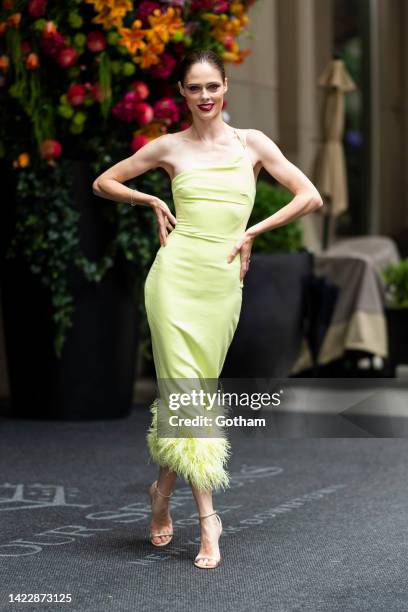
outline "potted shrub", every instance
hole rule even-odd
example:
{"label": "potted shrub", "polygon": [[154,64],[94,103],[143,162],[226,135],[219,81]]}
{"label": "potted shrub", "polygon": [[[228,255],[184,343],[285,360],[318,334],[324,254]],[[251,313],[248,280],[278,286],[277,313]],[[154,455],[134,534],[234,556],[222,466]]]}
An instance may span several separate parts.
{"label": "potted shrub", "polygon": [[[298,354],[303,336],[303,312],[305,287],[312,272],[313,263],[311,254],[303,248],[303,236],[300,222],[296,221],[260,235],[254,239],[250,268],[244,279],[242,310],[238,326],[224,365],[222,377],[230,378],[284,377],[288,375],[291,367]],[[270,216],[293,199],[293,195],[282,187],[259,180],[257,184],[257,192],[253,211],[247,227],[257,223]]]}
{"label": "potted shrub", "polygon": [[386,306],[385,311],[387,323],[388,341],[388,349],[389,355],[388,360],[389,376],[394,377],[397,365],[400,363],[408,364],[408,257],[402,260],[397,264],[392,264],[386,267],[382,273],[382,277],[386,286]]}

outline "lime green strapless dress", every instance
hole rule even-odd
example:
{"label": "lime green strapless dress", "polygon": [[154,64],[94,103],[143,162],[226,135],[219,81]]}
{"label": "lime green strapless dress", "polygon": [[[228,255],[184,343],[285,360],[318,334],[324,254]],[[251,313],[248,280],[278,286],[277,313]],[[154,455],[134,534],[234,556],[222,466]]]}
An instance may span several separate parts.
{"label": "lime green strapless dress", "polygon": [[[252,164],[245,143],[241,141],[242,153],[231,161],[210,167],[182,171],[171,181],[176,212],[177,224],[168,236],[167,245],[159,249],[145,281],[145,305],[151,334],[153,355],[157,379],[217,379],[221,372],[227,352],[234,335],[240,315],[243,283],[240,279],[240,254],[229,264],[227,258],[238,238],[245,230],[254,204],[256,186]],[[225,435],[213,438],[165,438],[157,435],[157,415],[158,399],[151,406],[152,422],[147,435],[147,442],[151,457],[157,464],[168,467],[200,489],[209,490],[230,486],[226,465],[230,452],[230,443]]]}

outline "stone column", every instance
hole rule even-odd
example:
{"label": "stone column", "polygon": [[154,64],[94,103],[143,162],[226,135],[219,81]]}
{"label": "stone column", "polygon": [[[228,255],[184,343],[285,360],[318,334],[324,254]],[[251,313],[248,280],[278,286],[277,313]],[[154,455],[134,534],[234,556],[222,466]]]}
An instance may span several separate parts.
{"label": "stone column", "polygon": [[251,54],[241,65],[227,64],[226,69],[229,82],[229,88],[226,97],[232,125],[243,128],[252,128],[261,130],[274,140],[279,137],[278,76],[278,57],[277,10],[278,0],[261,0],[249,10],[251,39],[241,34],[238,41],[241,48],[251,48]]}
{"label": "stone column", "polygon": [[405,34],[408,23],[408,9],[405,0],[372,0],[370,5],[371,47],[371,176],[372,183],[371,190],[370,223],[371,233],[392,234],[408,224],[408,216],[406,190],[408,185],[407,160],[407,149],[408,127],[407,119],[408,103],[404,88],[408,78],[408,42]]}
{"label": "stone column", "polygon": [[[284,111],[280,117],[280,146],[285,155],[305,173],[312,181],[316,156],[322,135],[321,119],[323,107],[323,93],[317,82],[321,72],[332,57],[332,0],[286,0],[279,3],[279,39],[280,61],[279,67],[280,81],[279,91],[281,107]],[[322,236],[322,217],[320,213],[313,213],[302,218],[305,245],[316,252],[320,252]]]}

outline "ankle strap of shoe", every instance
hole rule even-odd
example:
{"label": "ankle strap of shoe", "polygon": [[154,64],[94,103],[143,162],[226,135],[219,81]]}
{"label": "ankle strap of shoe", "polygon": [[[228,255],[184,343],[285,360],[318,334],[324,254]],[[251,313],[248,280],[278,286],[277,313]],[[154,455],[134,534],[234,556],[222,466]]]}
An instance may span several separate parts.
{"label": "ankle strap of shoe", "polygon": [[155,491],[161,496],[165,498],[170,498],[173,494],[173,492],[168,495],[164,495],[159,489],[157,485],[157,482],[156,484]]}
{"label": "ankle strap of shoe", "polygon": [[200,521],[201,520],[217,514],[217,512],[215,511],[207,515],[201,516],[199,516]]}

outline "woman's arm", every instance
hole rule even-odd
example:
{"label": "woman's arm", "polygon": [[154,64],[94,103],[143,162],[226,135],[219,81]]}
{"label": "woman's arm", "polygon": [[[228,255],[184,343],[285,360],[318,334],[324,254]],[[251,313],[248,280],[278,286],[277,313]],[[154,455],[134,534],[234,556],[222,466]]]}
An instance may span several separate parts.
{"label": "woman's arm", "polygon": [[287,188],[295,195],[293,200],[265,220],[247,229],[246,233],[253,238],[260,234],[289,223],[297,218],[314,211],[323,205],[322,199],[316,188],[303,172],[288,160],[282,153],[279,148],[272,140],[259,130],[252,129],[248,131],[247,141],[252,149],[256,151],[259,160],[270,175]]}
{"label": "woman's arm", "polygon": [[303,172],[286,158],[275,143],[260,130],[250,129],[247,136],[247,143],[256,154],[257,159],[274,178],[290,190],[295,196],[290,202],[268,218],[247,229],[239,239],[227,257],[227,262],[231,263],[239,251],[241,260],[240,279],[243,280],[249,268],[250,256],[254,239],[257,235],[289,223],[297,218],[314,211],[323,205],[322,199],[316,188]]}
{"label": "woman's arm", "polygon": [[95,179],[92,186],[94,194],[103,198],[133,205],[139,204],[149,206],[153,209],[158,222],[160,242],[162,246],[166,245],[168,234],[178,222],[165,202],[156,196],[126,187],[123,183],[147,171],[158,167],[166,153],[168,146],[168,135],[163,135],[148,143],[131,156],[119,162],[108,169]]}
{"label": "woman's arm", "polygon": [[131,156],[119,162],[108,169],[95,179],[92,186],[94,194],[100,197],[115,201],[134,205],[139,204],[151,206],[155,198],[154,196],[126,187],[123,183],[132,179],[148,171],[157,167],[165,152],[166,144],[166,134],[146,144]]}

